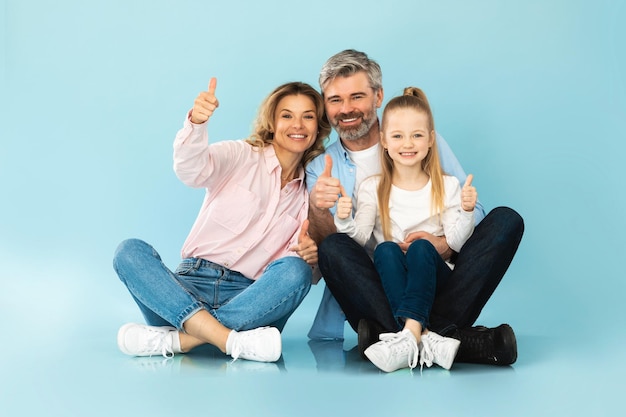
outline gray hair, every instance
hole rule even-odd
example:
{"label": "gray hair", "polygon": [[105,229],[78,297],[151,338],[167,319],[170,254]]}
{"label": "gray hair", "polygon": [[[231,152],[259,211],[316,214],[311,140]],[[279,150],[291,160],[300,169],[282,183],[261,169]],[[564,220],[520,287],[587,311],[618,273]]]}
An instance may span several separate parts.
{"label": "gray hair", "polygon": [[362,71],[366,73],[369,81],[370,86],[375,92],[382,88],[382,72],[378,63],[368,57],[365,53],[357,51],[353,49],[349,49],[338,53],[327,60],[320,71],[319,82],[322,93],[327,84],[338,76],[347,77]]}

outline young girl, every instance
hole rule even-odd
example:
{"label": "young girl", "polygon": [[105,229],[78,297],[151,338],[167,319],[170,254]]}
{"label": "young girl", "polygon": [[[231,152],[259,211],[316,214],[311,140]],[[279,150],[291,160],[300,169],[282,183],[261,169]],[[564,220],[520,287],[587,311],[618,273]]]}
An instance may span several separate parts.
{"label": "young girl", "polygon": [[428,240],[404,241],[411,232],[424,231],[437,236],[445,235],[449,247],[458,252],[473,231],[477,194],[470,175],[462,189],[457,179],[442,172],[438,156],[433,116],[426,95],[419,88],[409,87],[404,90],[404,95],[393,98],[386,106],[382,116],[381,141],[382,174],[365,179],[358,190],[355,218],[351,218],[352,198],[343,196],[339,199],[335,219],[338,232],[346,233],[362,245],[373,236],[378,245],[374,252],[374,261],[396,319],[403,330],[397,333],[380,334],[380,340],[365,351],[365,355],[381,370],[388,372],[407,367],[414,368],[418,361],[430,367],[434,362],[446,369],[450,369],[459,346],[458,340],[441,336],[428,330],[428,321],[436,290],[445,284],[452,271],[452,265],[445,262]]}

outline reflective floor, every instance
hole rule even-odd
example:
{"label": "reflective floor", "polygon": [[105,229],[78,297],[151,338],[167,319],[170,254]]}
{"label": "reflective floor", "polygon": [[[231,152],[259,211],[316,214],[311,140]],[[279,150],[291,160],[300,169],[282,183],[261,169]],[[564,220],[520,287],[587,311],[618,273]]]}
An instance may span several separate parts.
{"label": "reflective floor", "polygon": [[[348,328],[345,342],[316,342],[307,340],[306,335],[324,287],[316,286],[286,326],[283,336],[283,355],[279,362],[268,364],[240,360],[233,362],[214,348],[203,348],[166,360],[162,358],[130,358],[119,352],[115,342],[116,329],[126,321],[142,321],[121,284],[104,272],[101,281],[89,284],[73,278],[12,281],[0,299],[6,323],[0,355],[1,376],[0,416],[169,416],[185,414],[244,416],[328,416],[342,415],[393,416],[449,415],[453,416],[612,415],[622,396],[621,382],[624,369],[623,331],[578,337],[567,327],[548,336],[509,311],[507,301],[508,286],[498,291],[479,320],[484,324],[496,325],[495,316],[505,312],[510,317],[518,337],[519,359],[511,368],[456,363],[449,372],[437,367],[385,374],[361,359],[355,349],[356,335]],[[100,290],[94,294],[89,285],[94,285]]]}
{"label": "reflective floor", "polygon": [[[626,252],[623,171],[626,148],[626,2],[621,0],[427,1],[313,1],[84,1],[0,0],[0,315],[4,324],[0,338],[0,417],[43,416],[81,417],[268,416],[274,417],[615,416],[626,415],[623,404],[626,369],[626,282],[620,262]],[[437,125],[466,170],[474,174],[484,207],[511,206],[523,216],[527,228],[515,261],[477,322],[492,327],[506,321],[516,330],[519,360],[508,368],[455,364],[449,372],[438,368],[384,374],[354,353],[356,337],[350,329],[344,343],[314,343],[306,338],[324,287],[315,287],[286,326],[283,336],[283,357],[276,365],[235,361],[207,347],[172,359],[126,357],[116,348],[116,330],[126,322],[142,321],[139,311],[111,267],[112,252],[122,239],[137,237],[153,244],[172,269],[205,193],[185,187],[172,172],[171,142],[196,94],[216,75],[221,109],[211,128],[211,141],[246,137],[261,99],[276,85],[299,79],[316,86],[320,68],[331,55],[349,47],[364,51],[383,66],[385,101],[410,84],[425,88],[432,102]]]}

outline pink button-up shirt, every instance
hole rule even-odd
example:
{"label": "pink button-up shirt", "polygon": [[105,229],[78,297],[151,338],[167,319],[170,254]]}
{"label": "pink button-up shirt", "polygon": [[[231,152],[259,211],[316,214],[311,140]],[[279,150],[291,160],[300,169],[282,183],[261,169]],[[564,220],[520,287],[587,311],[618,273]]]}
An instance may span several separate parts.
{"label": "pink button-up shirt", "polygon": [[300,170],[299,176],[281,189],[281,168],[273,147],[267,144],[264,148],[253,147],[243,140],[220,142],[208,145],[207,123],[195,126],[187,118],[182,129],[177,133],[174,143],[174,169],[179,179],[188,186],[206,188],[206,194],[198,216],[183,246],[181,254],[183,258],[202,258],[239,272],[251,279],[258,279],[270,262],[286,256],[298,256],[289,248],[297,244],[299,231],[308,214],[308,195],[304,181],[304,170]]}

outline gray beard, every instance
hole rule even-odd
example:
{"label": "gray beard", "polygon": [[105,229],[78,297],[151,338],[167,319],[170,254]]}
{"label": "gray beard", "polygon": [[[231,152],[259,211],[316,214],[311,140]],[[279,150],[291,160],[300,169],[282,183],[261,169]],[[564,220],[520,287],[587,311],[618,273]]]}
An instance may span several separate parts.
{"label": "gray beard", "polygon": [[370,119],[363,119],[362,123],[358,126],[354,128],[345,129],[340,127],[338,123],[333,126],[339,136],[342,140],[351,141],[359,140],[367,135],[372,127],[376,123],[376,118],[374,117]]}

